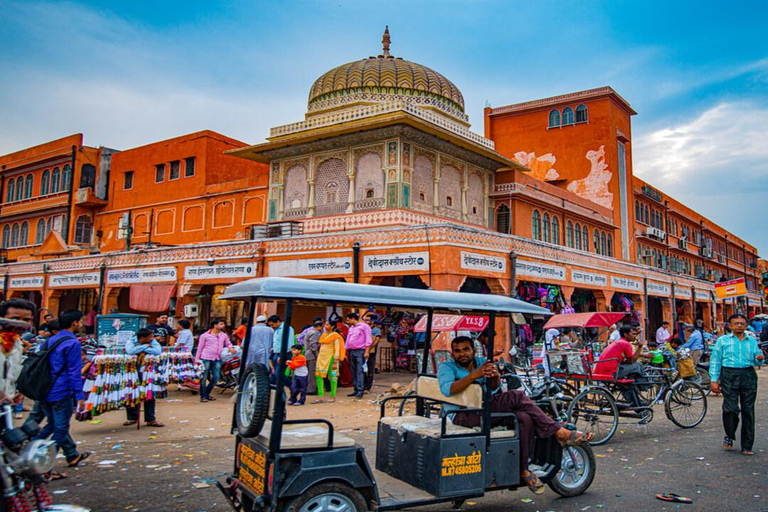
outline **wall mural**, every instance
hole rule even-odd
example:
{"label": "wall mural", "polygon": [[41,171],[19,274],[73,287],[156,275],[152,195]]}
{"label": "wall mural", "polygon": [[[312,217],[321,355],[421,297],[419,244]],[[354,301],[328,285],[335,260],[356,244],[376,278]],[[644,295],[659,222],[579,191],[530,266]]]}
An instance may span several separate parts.
{"label": "wall mural", "polygon": [[529,152],[521,151],[514,154],[514,160],[523,165],[531,169],[530,175],[535,178],[544,181],[558,180],[559,176],[557,170],[553,167],[556,161],[556,157],[550,153],[537,157],[534,152]]}
{"label": "wall mural", "polygon": [[573,181],[567,185],[567,190],[575,193],[595,203],[608,208],[613,208],[613,195],[608,186],[612,176],[605,161],[605,148],[602,144],[598,150],[591,150],[586,153],[586,159],[590,161],[591,165],[591,169],[589,175],[582,179]]}

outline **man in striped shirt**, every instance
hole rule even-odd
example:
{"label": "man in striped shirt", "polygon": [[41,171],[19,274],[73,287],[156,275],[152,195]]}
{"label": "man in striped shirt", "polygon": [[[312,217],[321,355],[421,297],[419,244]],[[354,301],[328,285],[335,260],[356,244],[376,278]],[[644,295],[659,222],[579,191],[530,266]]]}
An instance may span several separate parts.
{"label": "man in striped shirt", "polygon": [[741,314],[733,314],[728,320],[732,333],[718,338],[713,350],[710,363],[711,389],[716,394],[722,393],[724,398],[722,407],[723,413],[723,423],[726,435],[723,444],[726,449],[732,449],[741,411],[741,453],[745,455],[754,455],[753,451],[755,419],[754,414],[754,406],[757,394],[757,375],[754,367],[762,364],[764,359],[755,338],[744,334],[748,324],[746,317]]}

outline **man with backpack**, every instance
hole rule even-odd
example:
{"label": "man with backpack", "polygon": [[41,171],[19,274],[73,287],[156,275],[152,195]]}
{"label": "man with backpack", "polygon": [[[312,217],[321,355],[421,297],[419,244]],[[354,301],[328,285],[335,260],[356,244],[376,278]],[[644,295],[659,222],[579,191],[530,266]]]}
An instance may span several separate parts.
{"label": "man with backpack", "polygon": [[74,405],[77,401],[78,410],[84,408],[84,399],[82,377],[82,362],[81,345],[75,334],[81,329],[83,314],[77,310],[67,310],[60,314],[59,319],[60,332],[45,342],[41,347],[39,354],[46,354],[48,358],[49,376],[38,375],[37,378],[47,380],[52,384],[46,396],[41,401],[41,406],[48,422],[36,438],[43,439],[50,437],[63,452],[69,467],[76,467],[89,456],[90,452],[78,452],[76,444],[69,435],[71,418],[74,411]]}

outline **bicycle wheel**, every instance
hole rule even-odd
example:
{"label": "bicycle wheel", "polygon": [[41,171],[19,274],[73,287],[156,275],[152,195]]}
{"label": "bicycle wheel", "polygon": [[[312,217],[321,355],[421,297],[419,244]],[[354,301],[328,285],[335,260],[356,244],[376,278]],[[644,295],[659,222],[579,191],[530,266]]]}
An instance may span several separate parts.
{"label": "bicycle wheel", "polygon": [[692,428],[700,424],[706,415],[707,411],[707,401],[706,396],[701,386],[693,382],[681,380],[675,383],[667,394],[665,401],[665,412],[668,418],[676,425],[681,428]]}
{"label": "bicycle wheel", "polygon": [[592,433],[594,437],[590,443],[592,445],[601,445],[607,443],[613,436],[618,428],[619,416],[617,405],[613,397],[605,389],[593,387],[585,389],[576,395],[569,406],[567,415],[578,430],[588,433]]}
{"label": "bicycle wheel", "polygon": [[706,397],[711,393],[711,378],[709,373],[707,369],[696,367],[696,383],[700,385],[704,392]]}

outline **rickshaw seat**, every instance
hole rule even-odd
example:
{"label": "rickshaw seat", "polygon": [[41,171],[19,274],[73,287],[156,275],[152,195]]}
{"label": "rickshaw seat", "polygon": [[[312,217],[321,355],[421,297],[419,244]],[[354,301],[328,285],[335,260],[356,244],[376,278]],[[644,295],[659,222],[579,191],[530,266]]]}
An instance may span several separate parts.
{"label": "rickshaw seat", "polygon": [[418,396],[462,407],[478,409],[482,408],[483,400],[483,392],[482,387],[478,384],[472,384],[460,393],[449,396],[444,395],[440,389],[439,382],[436,376],[426,376],[422,375],[417,378],[415,389]]}
{"label": "rickshaw seat", "polygon": [[635,382],[634,379],[617,379],[614,375],[608,374],[601,374],[593,373],[592,376],[593,380],[600,381],[605,381],[614,382],[618,384],[631,384]]}
{"label": "rickshaw seat", "polygon": [[[423,416],[413,415],[405,416],[389,416],[381,418],[381,423],[385,424],[401,433],[411,432],[420,435],[436,438],[440,437],[441,433],[441,418],[428,418]],[[449,421],[446,421],[446,434],[452,435],[459,434],[471,434],[476,432],[471,428],[456,425]]]}
{"label": "rickshaw seat", "polygon": [[[328,434],[328,429],[318,425],[288,424],[283,427],[281,442],[281,449],[300,449],[323,448],[327,446]],[[333,443],[333,448],[351,447],[355,445],[355,441],[351,438],[338,433],[334,430]],[[270,440],[272,421],[266,420],[260,433],[257,437],[257,441],[264,445],[268,445]]]}

